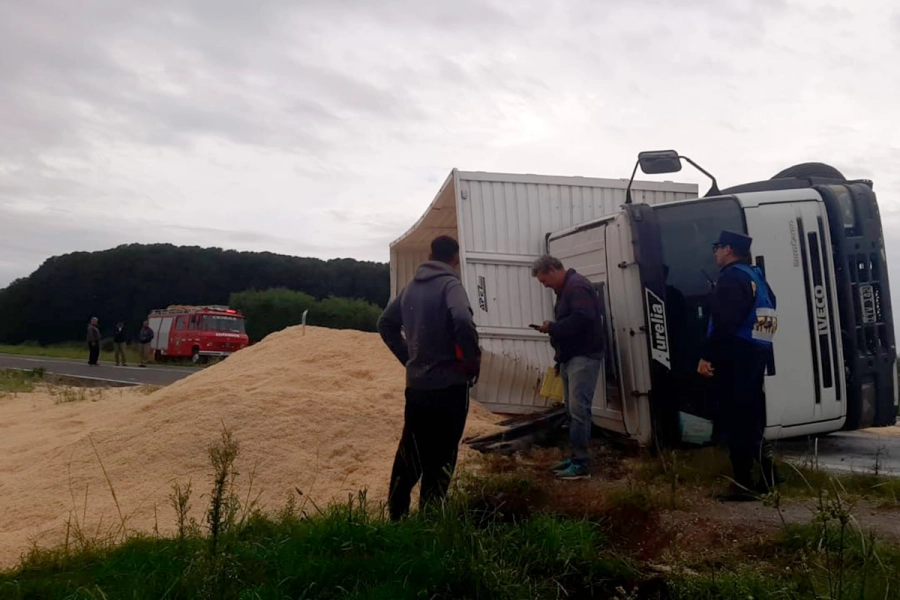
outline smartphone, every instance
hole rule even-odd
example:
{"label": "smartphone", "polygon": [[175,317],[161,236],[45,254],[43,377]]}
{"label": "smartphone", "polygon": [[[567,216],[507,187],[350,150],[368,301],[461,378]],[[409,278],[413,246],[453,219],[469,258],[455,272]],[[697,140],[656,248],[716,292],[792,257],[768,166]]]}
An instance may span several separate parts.
{"label": "smartphone", "polygon": [[533,324],[529,324],[529,327],[533,329],[537,330],[542,326],[534,324]]}

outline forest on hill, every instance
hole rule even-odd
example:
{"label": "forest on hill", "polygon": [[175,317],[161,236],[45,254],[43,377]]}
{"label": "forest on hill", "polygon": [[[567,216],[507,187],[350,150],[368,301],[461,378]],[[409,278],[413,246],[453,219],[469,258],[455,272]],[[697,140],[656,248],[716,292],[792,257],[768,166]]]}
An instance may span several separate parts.
{"label": "forest on hill", "polygon": [[[97,252],[78,252],[50,258],[29,276],[16,280],[0,291],[0,343],[16,344],[28,341],[46,344],[84,339],[86,325],[91,316],[99,317],[103,334],[108,335],[117,320],[124,320],[129,331],[135,332],[150,310],[176,304],[227,304],[233,293],[279,289],[303,293],[317,300],[336,298],[361,301],[382,308],[389,299],[389,264],[346,259],[325,260],[296,257],[265,252],[242,252],[215,248],[183,247],[166,244],[141,245],[132,244]],[[340,320],[331,315],[331,326],[342,326]]]}

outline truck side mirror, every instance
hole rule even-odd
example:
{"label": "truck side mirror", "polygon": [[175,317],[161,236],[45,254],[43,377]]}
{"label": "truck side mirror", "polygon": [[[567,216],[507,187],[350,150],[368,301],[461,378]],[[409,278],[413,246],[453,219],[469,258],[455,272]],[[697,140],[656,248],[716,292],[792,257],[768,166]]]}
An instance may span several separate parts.
{"label": "truck side mirror", "polygon": [[706,196],[720,195],[715,177],[702,168],[689,158],[681,155],[676,150],[663,150],[661,151],[648,151],[640,152],[627,186],[626,191],[625,204],[632,204],[631,188],[639,166],[645,174],[661,174],[679,172],[682,168],[682,158],[712,180],[712,185]]}
{"label": "truck side mirror", "polygon": [[642,171],[646,174],[661,174],[672,173],[681,171],[682,167],[681,161],[678,153],[673,150],[665,150],[663,151],[645,151],[639,153],[638,160]]}

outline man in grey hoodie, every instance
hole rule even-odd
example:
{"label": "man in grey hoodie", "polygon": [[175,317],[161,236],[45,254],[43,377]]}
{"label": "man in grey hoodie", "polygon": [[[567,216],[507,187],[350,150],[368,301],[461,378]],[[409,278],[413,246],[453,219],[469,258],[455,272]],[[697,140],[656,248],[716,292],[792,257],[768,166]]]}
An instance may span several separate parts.
{"label": "man in grey hoodie", "polygon": [[389,511],[392,519],[399,519],[409,513],[411,490],[421,478],[420,510],[431,500],[444,500],[456,462],[459,442],[462,436],[468,412],[468,389],[477,381],[481,357],[472,309],[456,270],[459,265],[459,245],[452,237],[442,236],[432,241],[429,260],[420,265],[413,280],[385,309],[378,322],[378,330],[385,343],[406,368],[406,398],[404,427],[392,470],[389,492]]}

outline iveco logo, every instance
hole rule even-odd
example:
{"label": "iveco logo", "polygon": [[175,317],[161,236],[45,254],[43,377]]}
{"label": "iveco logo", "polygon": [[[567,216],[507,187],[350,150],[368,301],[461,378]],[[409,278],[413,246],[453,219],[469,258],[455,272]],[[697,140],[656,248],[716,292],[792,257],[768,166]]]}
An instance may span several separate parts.
{"label": "iveco logo", "polygon": [[816,321],[817,323],[817,330],[820,335],[828,333],[828,318],[825,292],[822,285],[816,285],[814,289]]}
{"label": "iveco logo", "polygon": [[797,232],[797,226],[795,221],[791,220],[789,224],[790,234],[790,244],[792,249],[793,261],[793,267],[798,267],[800,264],[799,246]]}

